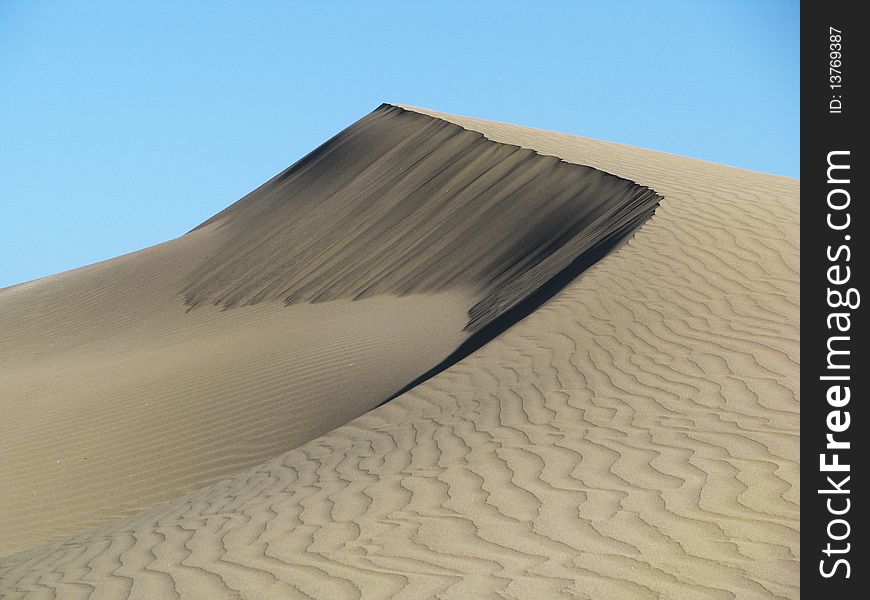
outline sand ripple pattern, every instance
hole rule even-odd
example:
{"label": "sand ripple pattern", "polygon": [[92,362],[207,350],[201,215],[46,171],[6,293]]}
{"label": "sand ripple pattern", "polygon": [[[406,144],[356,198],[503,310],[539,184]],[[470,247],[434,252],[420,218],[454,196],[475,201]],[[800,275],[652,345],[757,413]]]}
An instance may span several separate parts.
{"label": "sand ripple pattern", "polygon": [[0,588],[7,598],[421,598],[710,599],[799,598],[799,304],[798,182],[582,138],[432,113],[487,136],[610,172],[653,188],[665,197],[655,216],[627,243],[586,272],[549,303],[469,357],[388,404],[271,461],[138,516],[6,559],[0,565]]}

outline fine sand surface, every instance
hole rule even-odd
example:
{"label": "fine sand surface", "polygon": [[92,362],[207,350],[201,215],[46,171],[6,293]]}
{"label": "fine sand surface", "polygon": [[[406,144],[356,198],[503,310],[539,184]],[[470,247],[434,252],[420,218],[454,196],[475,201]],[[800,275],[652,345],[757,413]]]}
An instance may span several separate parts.
{"label": "fine sand surface", "polygon": [[[798,368],[799,364],[798,181],[610,143],[415,109],[384,106],[256,192],[181,239],[124,257],[0,292],[4,337],[0,344],[3,425],[0,470],[0,552],[24,549],[76,530],[75,535],[0,559],[0,595],[11,598],[799,598]],[[439,361],[572,261],[644,222],[657,200],[646,187],[664,198],[650,221],[546,304],[473,353],[392,401],[355,419]],[[300,217],[277,201],[291,190],[338,202],[329,219]],[[131,517],[106,522],[221,477],[220,481]],[[408,134],[404,128],[427,133],[386,159]],[[310,174],[331,165],[348,181]],[[392,128],[399,132],[383,149],[370,146]],[[77,455],[95,448],[102,453],[94,463]],[[335,213],[356,199],[344,222]],[[285,262],[291,247],[304,261]],[[351,147],[346,165],[337,144]],[[270,223],[266,237],[249,231]],[[350,173],[360,159],[373,166]],[[412,153],[428,142],[425,158]]]}
{"label": "fine sand surface", "polygon": [[296,447],[370,410],[440,363],[466,339],[538,289],[580,255],[628,232],[649,216],[660,198],[654,192],[624,179],[495,141],[446,121],[385,104],[253,192],[179,239],[103,263],[0,291],[4,336],[0,345],[4,422],[0,431],[0,481],[8,482],[0,493],[0,554],[11,553],[137,512]]}

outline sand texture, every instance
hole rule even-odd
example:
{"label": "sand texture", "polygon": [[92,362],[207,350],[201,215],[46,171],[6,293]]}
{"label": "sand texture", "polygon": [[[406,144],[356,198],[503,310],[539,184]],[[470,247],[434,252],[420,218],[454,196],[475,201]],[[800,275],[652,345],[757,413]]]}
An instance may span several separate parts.
{"label": "sand texture", "polygon": [[[0,489],[0,552],[23,551],[0,560],[0,595],[7,598],[799,598],[799,224],[798,181],[574,136],[388,105],[356,124],[252,194],[179,240],[97,265],[0,291],[0,383],[3,423]],[[634,231],[632,235],[541,307],[466,357],[377,409],[369,410],[522,302],[562,268]],[[77,458],[96,447],[99,460]]]}

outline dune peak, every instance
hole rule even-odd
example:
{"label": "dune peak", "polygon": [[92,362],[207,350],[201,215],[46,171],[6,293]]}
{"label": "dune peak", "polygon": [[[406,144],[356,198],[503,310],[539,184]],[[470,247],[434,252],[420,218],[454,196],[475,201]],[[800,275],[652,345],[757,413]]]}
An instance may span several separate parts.
{"label": "dune peak", "polygon": [[478,300],[469,310],[468,331],[480,330],[586,253],[629,233],[651,215],[661,198],[652,189],[588,166],[575,164],[519,146],[492,141],[480,133],[441,119],[386,103],[224,211],[201,225],[219,227],[223,241],[219,249],[192,275],[192,280],[183,290],[184,302],[190,309],[209,303],[227,308],[276,300],[289,304],[374,296],[425,293],[453,288],[471,290]]}

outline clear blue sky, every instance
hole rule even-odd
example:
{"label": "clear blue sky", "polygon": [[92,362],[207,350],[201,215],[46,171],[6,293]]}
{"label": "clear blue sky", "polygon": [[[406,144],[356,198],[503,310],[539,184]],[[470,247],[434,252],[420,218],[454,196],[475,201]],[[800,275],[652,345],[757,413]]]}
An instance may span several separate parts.
{"label": "clear blue sky", "polygon": [[4,0],[0,2],[0,288],[105,259],[179,236],[243,195],[382,102],[399,102],[625,143],[793,177],[799,175],[799,2],[727,1],[559,2],[123,2],[52,2]]}

